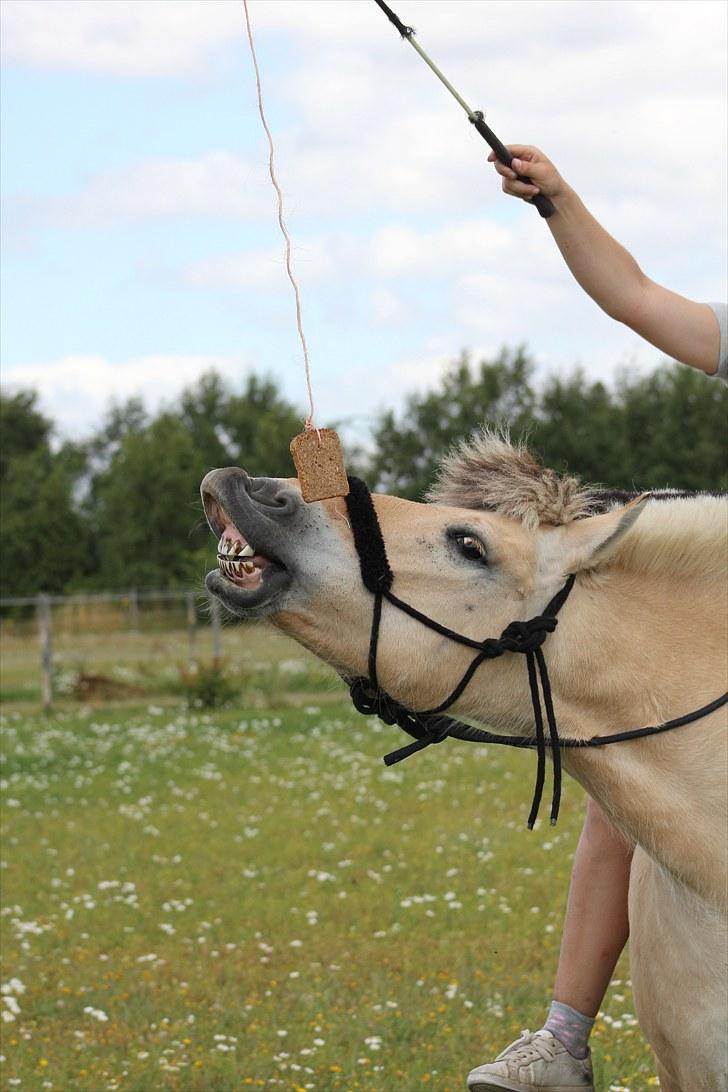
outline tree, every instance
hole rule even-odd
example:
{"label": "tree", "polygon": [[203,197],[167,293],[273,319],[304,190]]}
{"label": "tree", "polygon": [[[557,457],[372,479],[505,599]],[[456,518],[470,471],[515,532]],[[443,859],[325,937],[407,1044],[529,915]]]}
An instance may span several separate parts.
{"label": "tree", "polygon": [[485,424],[510,426],[514,436],[523,435],[532,421],[536,397],[529,383],[533,365],[525,350],[521,347],[513,351],[504,348],[494,361],[482,361],[474,368],[466,352],[446,371],[439,389],[408,397],[403,417],[398,420],[393,411],[384,412],[374,430],[375,453],[370,468],[370,475],[377,487],[413,499],[419,499],[431,483],[442,456],[453,443]]}
{"label": "tree", "polygon": [[179,417],[165,412],[140,432],[131,432],[124,437],[108,468],[99,475],[94,484],[94,526],[97,542],[98,568],[94,583],[108,588],[179,586],[202,574],[195,570],[195,552],[210,533],[201,524],[199,502],[200,463],[192,436]]}
{"label": "tree", "polygon": [[98,556],[94,582],[101,587],[168,586],[202,578],[207,560],[211,565],[215,549],[200,507],[199,484],[206,471],[216,466],[238,464],[255,474],[290,476],[293,472],[288,446],[291,436],[301,428],[301,418],[280,395],[273,380],[250,376],[241,394],[234,394],[217,373],[211,372],[183,391],[176,403],[150,422],[139,401],[116,407],[90,445],[98,463],[90,484],[88,506],[95,532],[95,546]]}
{"label": "tree", "polygon": [[0,467],[1,498],[0,503],[0,594],[4,596],[31,595],[41,591],[60,593],[70,581],[80,576],[86,567],[88,555],[88,535],[86,525],[75,504],[74,493],[84,465],[83,453],[69,443],[54,452],[51,447],[52,422],[37,410],[37,393],[24,390],[12,396],[0,395],[0,421],[2,428]]}
{"label": "tree", "polygon": [[41,413],[37,407],[38,395],[36,391],[20,391],[13,395],[0,394],[0,483],[5,481],[12,460],[39,451],[48,449],[53,423]]}
{"label": "tree", "polygon": [[549,465],[559,470],[575,472],[587,482],[615,486],[622,483],[629,460],[623,409],[611,391],[601,382],[589,382],[580,370],[566,378],[554,377],[548,380],[539,397],[533,424],[529,434],[529,446]]}
{"label": "tree", "polygon": [[303,428],[303,416],[282,397],[273,379],[249,375],[241,394],[233,393],[223,382],[220,376],[213,371],[204,376],[194,385],[183,392],[179,404],[182,419],[194,440],[203,470],[223,465],[240,465],[253,475],[290,476],[294,473],[289,448],[290,439]]}
{"label": "tree", "polygon": [[274,381],[269,378],[252,375],[248,378],[243,394],[230,398],[226,420],[228,432],[233,442],[236,455],[235,461],[254,475],[290,477],[295,475],[289,448],[291,438],[303,429],[304,415],[281,397]]}
{"label": "tree", "polygon": [[112,403],[102,423],[87,443],[86,448],[92,473],[107,467],[120,448],[124,440],[131,434],[140,434],[149,423],[149,417],[141,398],[133,397],[124,402]]}
{"label": "tree", "polygon": [[691,490],[727,491],[728,487],[728,461],[726,457],[726,440],[728,436],[728,387],[717,380],[709,380],[692,369],[674,366],[634,380],[623,377],[617,388],[617,396],[624,421],[625,449],[629,456],[621,479],[636,483],[639,488],[666,486]]}
{"label": "tree", "polygon": [[391,411],[384,412],[374,430],[376,449],[369,472],[376,486],[410,498],[420,498],[433,480],[440,458],[451,445],[484,425],[508,424],[513,439],[527,438],[531,449],[552,467],[578,474],[585,482],[630,490],[666,487],[721,491],[728,486],[726,458],[726,422],[728,418],[728,387],[681,365],[664,366],[647,376],[622,375],[613,388],[599,381],[591,381],[581,372],[548,378],[540,392],[532,385],[533,365],[522,348],[512,352],[503,350],[496,359],[472,366],[466,353],[451,366],[436,389],[410,397],[400,418]]}

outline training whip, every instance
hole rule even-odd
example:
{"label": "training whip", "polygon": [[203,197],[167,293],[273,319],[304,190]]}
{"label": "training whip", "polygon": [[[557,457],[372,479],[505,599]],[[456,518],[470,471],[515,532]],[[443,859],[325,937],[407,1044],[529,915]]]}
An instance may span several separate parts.
{"label": "training whip", "polygon": [[[408,41],[449,91],[467,114],[469,120],[495,153],[499,161],[511,168],[513,158],[506,147],[485,122],[483,112],[479,110],[472,110],[415,39],[415,30],[411,27],[404,25],[384,0],[374,1],[396,28],[402,37]],[[538,210],[541,216],[547,219],[556,211],[552,203],[544,194],[538,194],[529,200]],[[532,184],[531,179],[518,173],[518,178],[521,182]]]}

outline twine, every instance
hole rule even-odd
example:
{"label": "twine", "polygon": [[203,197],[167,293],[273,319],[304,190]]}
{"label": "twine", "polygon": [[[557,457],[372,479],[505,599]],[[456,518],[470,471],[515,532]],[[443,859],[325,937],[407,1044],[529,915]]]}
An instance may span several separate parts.
{"label": "twine", "polygon": [[302,312],[299,288],[292,270],[292,244],[284,219],[284,210],[283,195],[275,173],[274,160],[274,144],[271,132],[266,120],[263,104],[260,74],[253,39],[247,0],[243,0],[247,33],[255,73],[258,107],[261,120],[269,144],[269,158],[268,162],[270,178],[277,195],[277,215],[280,228],[285,240],[285,257],[287,274],[294,291],[297,328],[302,347],[309,404],[309,413],[305,419],[305,427],[307,431],[313,430],[314,404],[308,350],[302,323]]}

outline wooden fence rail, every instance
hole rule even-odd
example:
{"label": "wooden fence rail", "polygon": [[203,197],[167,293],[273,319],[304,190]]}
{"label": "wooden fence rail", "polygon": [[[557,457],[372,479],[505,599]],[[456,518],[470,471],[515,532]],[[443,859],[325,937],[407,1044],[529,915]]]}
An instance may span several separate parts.
{"label": "wooden fence rail", "polygon": [[83,605],[95,603],[121,603],[127,605],[129,610],[129,629],[138,633],[140,620],[139,609],[140,603],[184,602],[186,621],[189,637],[189,658],[192,665],[195,661],[195,656],[198,616],[197,604],[203,605],[210,620],[213,666],[218,667],[221,660],[221,614],[219,602],[205,594],[184,590],[130,589],[126,592],[103,592],[50,595],[43,593],[34,596],[0,597],[0,609],[16,607],[34,607],[37,624],[40,650],[41,692],[44,709],[50,708],[53,700],[53,651],[52,606],[74,604]]}

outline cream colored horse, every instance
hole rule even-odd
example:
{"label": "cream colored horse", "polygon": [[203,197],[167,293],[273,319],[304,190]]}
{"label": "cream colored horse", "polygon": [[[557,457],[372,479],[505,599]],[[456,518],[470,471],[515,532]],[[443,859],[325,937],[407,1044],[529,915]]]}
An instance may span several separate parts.
{"label": "cream colored horse", "polygon": [[[578,574],[575,585],[544,648],[561,736],[584,738],[662,722],[699,708],[726,690],[726,503],[712,496],[618,498],[581,488],[578,483],[539,466],[528,453],[486,433],[447,459],[428,505],[380,495],[374,498],[399,597],[450,628],[474,638],[497,637],[510,621],[537,616],[571,572]],[[667,734],[596,749],[563,752],[564,765],[636,846],[630,887],[631,965],[636,1007],[642,1029],[657,1055],[662,1088],[676,1092],[728,1090],[726,968],[726,723],[725,708]],[[373,596],[364,588],[343,499],[305,505],[295,480],[252,478],[234,467],[209,473],[201,488],[209,523],[221,540],[219,569],[208,576],[208,587],[238,617],[264,616],[347,676],[366,675]],[[449,694],[474,655],[385,603],[378,655],[379,685],[413,710],[432,708]],[[507,655],[481,666],[451,712],[507,733],[533,733],[533,719],[523,657]]]}

